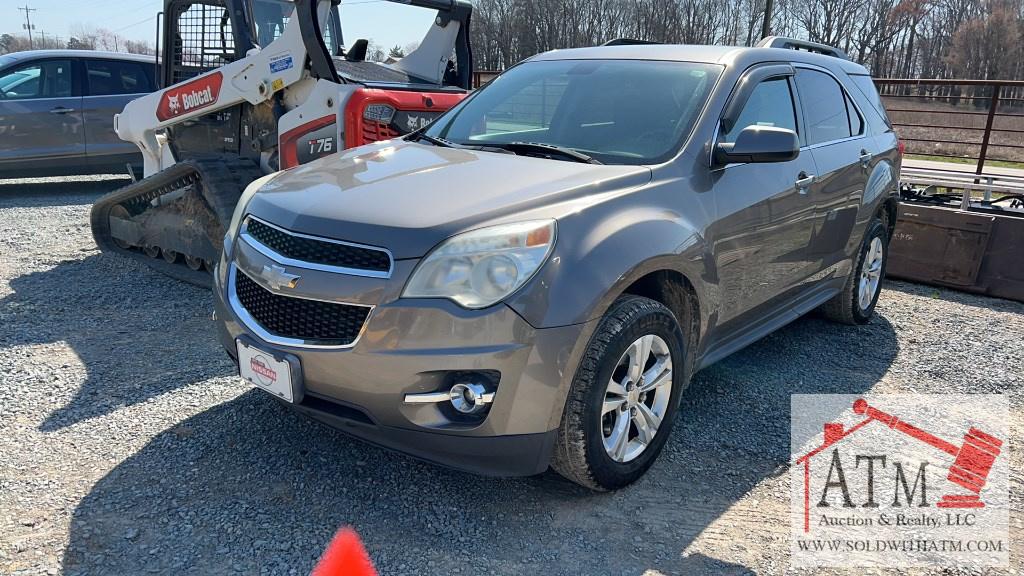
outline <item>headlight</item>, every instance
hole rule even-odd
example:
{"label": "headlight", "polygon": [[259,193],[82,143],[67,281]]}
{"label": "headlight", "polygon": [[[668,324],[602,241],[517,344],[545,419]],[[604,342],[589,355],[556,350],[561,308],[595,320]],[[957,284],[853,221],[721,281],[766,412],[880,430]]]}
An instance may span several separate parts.
{"label": "headlight", "polygon": [[476,309],[488,307],[509,296],[530,279],[546,260],[554,244],[556,226],[554,220],[541,220],[494,226],[460,234],[448,239],[437,247],[419,264],[403,291],[403,298],[449,298],[465,308]]}

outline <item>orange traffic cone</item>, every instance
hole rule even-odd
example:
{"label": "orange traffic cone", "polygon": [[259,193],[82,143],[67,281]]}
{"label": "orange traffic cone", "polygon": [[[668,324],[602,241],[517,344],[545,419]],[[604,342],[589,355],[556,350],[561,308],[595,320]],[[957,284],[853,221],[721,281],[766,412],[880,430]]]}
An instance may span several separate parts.
{"label": "orange traffic cone", "polygon": [[311,576],[377,576],[371,560],[358,535],[352,527],[344,527],[338,531],[325,551],[316,567],[312,571]]}

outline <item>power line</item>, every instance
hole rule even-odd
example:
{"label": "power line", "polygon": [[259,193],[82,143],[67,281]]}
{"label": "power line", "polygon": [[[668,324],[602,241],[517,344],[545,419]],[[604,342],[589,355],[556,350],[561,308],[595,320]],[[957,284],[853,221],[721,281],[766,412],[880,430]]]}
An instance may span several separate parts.
{"label": "power line", "polygon": [[28,31],[29,41],[29,50],[33,49],[33,44],[32,31],[35,27],[31,24],[30,17],[30,12],[38,11],[36,9],[32,9],[27,4],[23,7],[18,7],[18,9],[25,12],[26,24],[23,25],[23,28]]}
{"label": "power line", "polygon": [[147,18],[129,25],[118,28],[111,32],[117,32],[145,23],[154,19],[158,16],[154,15]]}

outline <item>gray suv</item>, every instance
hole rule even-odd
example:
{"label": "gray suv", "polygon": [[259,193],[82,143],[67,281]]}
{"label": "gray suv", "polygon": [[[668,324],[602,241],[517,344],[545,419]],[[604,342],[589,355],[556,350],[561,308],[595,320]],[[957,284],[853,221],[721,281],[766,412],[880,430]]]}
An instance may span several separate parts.
{"label": "gray suv", "polygon": [[815,309],[844,324],[867,323],[876,305],[895,216],[900,148],[866,69],[843,58],[788,49],[655,45],[619,45],[545,52],[512,68],[428,126],[404,138],[366,146],[259,179],[244,192],[227,235],[215,280],[220,337],[244,378],[306,414],[371,442],[453,467],[485,474],[530,475],[552,467],[566,477],[595,490],[617,489],[639,479],[661,452],[692,374]]}
{"label": "gray suv", "polygon": [[44,176],[92,173],[124,173],[128,164],[141,173],[142,157],[136,145],[119,139],[113,129],[113,118],[129,101],[154,90],[156,65],[154,56],[148,56],[84,50],[36,50],[0,55],[0,178]]}

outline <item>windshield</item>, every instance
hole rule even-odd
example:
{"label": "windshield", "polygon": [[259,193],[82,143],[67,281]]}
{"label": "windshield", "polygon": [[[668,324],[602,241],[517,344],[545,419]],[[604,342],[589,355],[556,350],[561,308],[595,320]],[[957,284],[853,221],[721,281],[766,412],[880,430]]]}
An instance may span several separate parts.
{"label": "windshield", "polygon": [[499,146],[516,142],[540,143],[570,149],[587,155],[607,164],[645,164],[662,162],[675,152],[689,134],[721,70],[719,66],[699,63],[633,60],[559,60],[528,62],[509,70],[431,125],[425,134],[459,144]]}
{"label": "windshield", "polygon": [[[295,7],[292,2],[284,0],[254,0],[253,5],[254,22],[257,42],[264,49],[282,34]],[[321,22],[325,44],[333,55],[336,51],[333,21],[336,17],[337,9],[332,6],[332,14]]]}
{"label": "windshield", "polygon": [[17,72],[13,74],[1,77],[0,78],[0,90],[6,91],[19,85],[31,78],[39,77],[39,68],[25,71]]}

